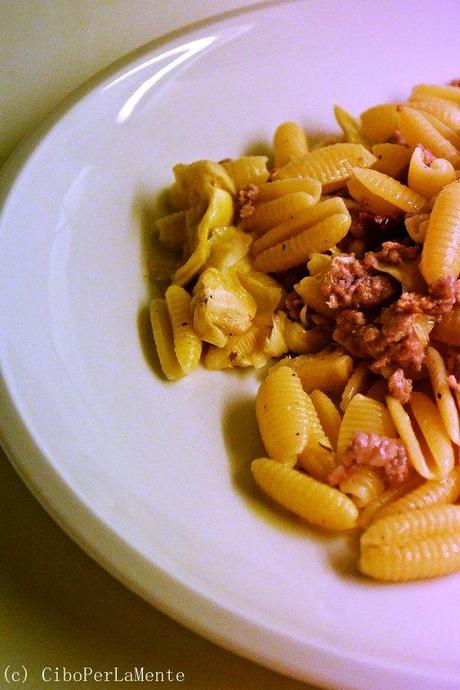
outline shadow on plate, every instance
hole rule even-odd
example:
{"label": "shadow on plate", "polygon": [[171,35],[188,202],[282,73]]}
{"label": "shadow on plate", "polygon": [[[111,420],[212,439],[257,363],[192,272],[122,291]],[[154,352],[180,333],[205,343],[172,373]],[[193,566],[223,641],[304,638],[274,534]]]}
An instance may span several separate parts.
{"label": "shadow on plate", "polygon": [[140,344],[146,362],[154,374],[160,378],[164,378],[154,343],[150,322],[149,305],[151,300],[160,293],[158,285],[165,288],[169,282],[171,267],[177,263],[177,255],[167,251],[160,245],[155,230],[155,221],[165,215],[165,209],[167,189],[158,195],[154,195],[144,190],[139,190],[133,202],[132,212],[135,223],[138,228],[140,240],[140,265],[146,293],[145,303],[140,306],[137,317],[137,327]]}
{"label": "shadow on plate", "polygon": [[267,456],[259,434],[255,411],[255,397],[244,397],[237,400],[232,400],[225,405],[222,422],[222,432],[228,455],[230,466],[230,474],[233,485],[252,511],[260,518],[279,529],[299,537],[312,539],[317,542],[327,542],[330,537],[329,533],[323,530],[315,529],[265,496],[256,485],[252,476],[250,468],[252,460]]}

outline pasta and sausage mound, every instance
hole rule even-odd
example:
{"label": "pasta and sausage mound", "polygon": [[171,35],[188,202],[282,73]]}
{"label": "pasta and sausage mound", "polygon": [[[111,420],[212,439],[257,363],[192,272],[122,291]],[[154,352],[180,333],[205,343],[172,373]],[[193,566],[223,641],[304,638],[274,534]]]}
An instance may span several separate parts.
{"label": "pasta and sausage mound", "polygon": [[458,81],[446,86],[417,85],[406,102],[375,105],[356,119],[339,106],[334,113],[343,133],[311,146],[301,125],[289,121],[278,126],[273,138],[273,157],[249,156],[217,162],[205,160],[174,166],[175,180],[169,191],[170,213],[156,223],[160,242],[173,254],[169,272],[160,261],[152,269],[159,290],[150,308],[154,339],[165,376],[172,381],[192,372],[201,363],[210,370],[271,365],[256,397],[256,417],[268,457],[255,459],[251,468],[256,482],[271,499],[310,523],[329,530],[362,529],[359,568],[363,574],[386,581],[402,581],[446,574],[460,569],[460,469],[458,465],[460,435],[460,89]]}

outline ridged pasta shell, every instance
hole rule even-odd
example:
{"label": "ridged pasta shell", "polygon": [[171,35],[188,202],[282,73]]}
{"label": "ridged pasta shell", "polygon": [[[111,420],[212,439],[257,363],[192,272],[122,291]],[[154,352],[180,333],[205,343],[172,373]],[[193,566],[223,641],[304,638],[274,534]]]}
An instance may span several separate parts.
{"label": "ridged pasta shell", "polygon": [[256,414],[260,432],[264,445],[270,457],[280,461],[290,461],[295,458],[301,453],[307,442],[309,433],[305,395],[299,378],[293,370],[287,367],[280,367],[268,375],[259,388],[256,399]]}
{"label": "ridged pasta shell", "polygon": [[350,444],[356,432],[373,433],[383,436],[392,437],[396,437],[396,430],[386,406],[368,397],[358,393],[351,400],[346,408],[343,418],[339,434],[337,445],[338,454],[344,453]]}
{"label": "ridged pasta shell", "polygon": [[429,222],[421,257],[420,268],[423,276],[429,285],[439,279],[449,276],[457,278],[460,272],[460,180],[451,183],[441,190],[437,197],[432,210]]}
{"label": "ridged pasta shell", "polygon": [[286,240],[268,248],[257,256],[254,262],[254,267],[258,270],[269,272],[283,271],[307,261],[314,252],[326,251],[337,244],[346,236],[351,224],[351,218],[349,214],[342,213],[331,216],[313,226]]}
{"label": "ridged pasta shell", "polygon": [[432,402],[428,396],[420,392],[413,392],[409,402],[413,415],[430,450],[436,465],[435,474],[438,478],[446,477],[451,471],[455,463],[454,451],[444,427],[442,418],[437,406]]}
{"label": "ridged pasta shell", "polygon": [[173,332],[168,313],[165,299],[155,298],[150,302],[150,316],[153,335],[157,352],[163,372],[169,380],[176,380],[184,376],[184,372],[181,367],[175,355],[174,348]]}
{"label": "ridged pasta shell", "polygon": [[391,103],[387,103],[374,106],[361,113],[361,127],[364,134],[373,144],[385,142],[393,136],[397,127],[396,104]]}
{"label": "ridged pasta shell", "polygon": [[334,197],[320,202],[311,208],[306,208],[281,224],[274,227],[255,240],[251,248],[253,254],[256,256],[267,249],[283,241],[287,240],[303,231],[336,214],[344,214],[348,215],[348,211],[344,201],[339,197]]}
{"label": "ridged pasta shell", "polygon": [[460,533],[443,535],[409,543],[403,546],[398,546],[391,544],[385,544],[378,546],[367,546],[362,551],[359,566],[361,572],[376,579],[385,581],[400,582],[436,577],[449,574],[460,569]]}
{"label": "ridged pasta shell", "polygon": [[372,153],[359,144],[343,143],[335,143],[309,152],[302,158],[291,162],[281,168],[276,175],[278,179],[309,176],[319,180],[323,187],[323,193],[327,193],[340,188],[349,179],[353,166],[369,167],[375,163],[376,159]]}
{"label": "ridged pasta shell", "polygon": [[424,482],[421,486],[417,487],[399,499],[384,508],[379,514],[379,518],[385,516],[423,508],[436,505],[451,503],[455,502],[460,494],[460,473],[459,468],[455,468],[448,477],[440,480],[431,480]]}
{"label": "ridged pasta shell", "polygon": [[339,491],[280,463],[264,458],[252,461],[251,469],[256,482],[265,493],[279,504],[311,523],[331,530],[344,530],[353,528],[356,524],[358,513],[357,508],[349,498]]}
{"label": "ridged pasta shell", "polygon": [[411,147],[421,144],[432,152],[435,157],[444,158],[456,166],[460,163],[460,154],[455,147],[446,137],[442,135],[430,121],[429,116],[411,108],[403,106],[398,106],[398,127],[403,137]]}
{"label": "ridged pasta shell", "polygon": [[202,348],[202,341],[196,333],[193,327],[193,319],[191,307],[191,296],[182,288],[178,286],[172,285],[168,287],[165,295],[167,308],[171,324],[174,344],[174,349],[177,359],[185,374],[189,374],[194,369],[198,366],[200,360]]}
{"label": "ridged pasta shell", "polygon": [[268,159],[266,156],[244,156],[237,159],[226,161],[221,164],[232,179],[235,189],[238,190],[247,185],[253,184],[257,185],[265,183],[269,178],[269,172],[267,167]]}
{"label": "ridged pasta shell", "polygon": [[308,143],[307,138],[303,129],[297,122],[288,121],[280,124],[277,128],[274,135],[273,140],[274,159],[275,167],[278,168],[288,163],[293,159],[298,159],[305,155],[308,151]]}
{"label": "ridged pasta shell", "polygon": [[435,536],[457,532],[460,533],[460,506],[448,505],[440,505],[406,512],[377,519],[361,536],[361,546],[387,544],[400,545],[413,541]]}
{"label": "ridged pasta shell", "polygon": [[350,496],[356,505],[361,508],[367,505],[384,491],[385,485],[380,472],[372,467],[356,466],[352,471],[345,479],[341,481],[339,487],[342,492]]}
{"label": "ridged pasta shell", "polygon": [[376,213],[388,216],[394,216],[406,212],[416,213],[426,211],[428,207],[428,203],[426,199],[398,181],[376,170],[371,169],[353,168],[353,174],[348,183],[348,189],[353,198]]}

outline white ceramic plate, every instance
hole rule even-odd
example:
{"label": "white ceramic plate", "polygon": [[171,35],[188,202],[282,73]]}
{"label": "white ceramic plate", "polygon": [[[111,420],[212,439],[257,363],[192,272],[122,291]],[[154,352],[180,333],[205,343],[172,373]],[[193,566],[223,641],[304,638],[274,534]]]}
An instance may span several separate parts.
{"label": "white ceramic plate", "polygon": [[3,208],[0,221],[0,354],[4,380],[1,392],[1,421],[5,447],[21,475],[59,523],[105,567],[142,596],[188,626],[231,649],[294,677],[341,690],[405,688],[459,690],[460,674],[458,649],[460,577],[400,586],[378,585],[359,577],[351,564],[355,554],[342,538],[323,538],[269,508],[254,492],[247,468],[251,459],[261,452],[254,420],[255,375],[198,372],[177,384],[165,384],[152,370],[140,344],[138,324],[142,325],[147,301],[142,250],[141,216],[171,179],[171,166],[203,157],[217,160],[267,145],[278,122],[296,118],[310,131],[335,131],[331,108],[335,102],[355,113],[373,104],[406,96],[412,84],[459,78],[460,50],[456,4],[343,1],[276,3],[202,26],[167,43],[153,45],[66,105],[14,158],[3,173]]}

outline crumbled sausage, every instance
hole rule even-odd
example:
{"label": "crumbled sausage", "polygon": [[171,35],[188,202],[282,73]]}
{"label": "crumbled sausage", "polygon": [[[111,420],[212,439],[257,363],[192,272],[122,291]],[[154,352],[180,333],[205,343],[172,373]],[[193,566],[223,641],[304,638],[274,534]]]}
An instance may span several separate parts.
{"label": "crumbled sausage", "polygon": [[428,295],[412,292],[403,292],[396,304],[396,308],[399,313],[420,314],[425,314],[437,321],[441,319],[444,315],[450,312],[457,300],[459,289],[458,285],[459,281],[454,279],[451,275],[439,279],[430,286]]}
{"label": "crumbled sausage", "polygon": [[429,321],[422,316],[412,313],[398,313],[397,303],[382,311],[380,318],[382,326],[381,334],[384,341],[384,348],[382,353],[370,367],[374,372],[387,375],[400,367],[407,374],[412,375],[420,370],[425,357],[425,353],[429,340],[428,335],[430,323],[426,323],[427,329],[423,329],[424,322]]}
{"label": "crumbled sausage", "polygon": [[304,306],[304,301],[296,291],[292,290],[285,296],[284,303],[284,308],[292,319],[299,321],[301,320],[301,312]]}
{"label": "crumbled sausage", "polygon": [[420,322],[421,317],[416,314],[404,313],[398,313],[394,304],[383,310],[379,318],[373,322],[369,322],[364,312],[356,310],[344,310],[338,315],[335,329],[333,333],[333,338],[354,356],[374,360],[370,366],[371,370],[387,378],[398,369],[402,369],[405,376],[411,377],[420,370],[424,359],[428,340],[424,335]]}
{"label": "crumbled sausage", "polygon": [[372,309],[389,301],[396,293],[398,289],[398,284],[392,277],[384,274],[371,274],[363,263],[359,261],[352,254],[334,257],[328,270],[325,274],[321,284],[321,291],[324,296],[329,307],[335,309],[346,307],[355,307],[359,309]]}
{"label": "crumbled sausage", "polygon": [[372,359],[377,356],[383,351],[384,347],[381,337],[380,329],[374,325],[370,324],[365,314],[361,311],[354,309],[346,309],[339,312],[336,318],[336,325],[333,335],[333,339],[344,347],[352,356]]}
{"label": "crumbled sausage", "polygon": [[455,391],[459,393],[460,393],[460,383],[458,379],[452,374],[447,377],[447,382],[450,388]]}
{"label": "crumbled sausage", "polygon": [[250,216],[255,211],[254,202],[259,192],[258,186],[254,184],[250,184],[243,187],[239,190],[237,200],[239,211],[239,217],[244,218]]}
{"label": "crumbled sausage", "polygon": [[378,435],[374,433],[356,432],[349,446],[340,459],[340,463],[330,474],[328,478],[329,483],[333,485],[339,484],[343,479],[351,473],[356,466],[364,465],[376,468],[383,468],[385,478],[388,484],[396,484],[404,482],[408,477],[410,467],[405,448],[402,442],[396,439]]}
{"label": "crumbled sausage", "polygon": [[381,249],[376,252],[367,252],[364,259],[364,263],[366,266],[376,268],[379,260],[386,263],[397,264],[407,261],[412,261],[418,259],[420,251],[418,246],[407,246],[395,241],[388,241],[383,243]]}
{"label": "crumbled sausage", "polygon": [[367,209],[360,207],[353,207],[349,209],[352,221],[349,231],[349,235],[356,239],[365,239],[373,244],[372,240],[375,239],[379,245],[383,236],[399,236],[404,234],[404,229],[402,217],[392,217],[374,213]]}
{"label": "crumbled sausage", "polygon": [[398,400],[403,404],[408,403],[412,392],[412,381],[405,376],[403,369],[400,368],[395,370],[389,377],[387,387],[388,393]]}

